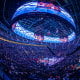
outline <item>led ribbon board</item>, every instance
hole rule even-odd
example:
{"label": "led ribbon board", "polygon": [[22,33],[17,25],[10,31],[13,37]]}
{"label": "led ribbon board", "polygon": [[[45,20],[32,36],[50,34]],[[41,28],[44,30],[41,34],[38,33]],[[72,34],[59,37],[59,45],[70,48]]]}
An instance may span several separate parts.
{"label": "led ribbon board", "polygon": [[[49,13],[55,15],[56,15],[63,18],[69,22],[71,24],[73,24],[71,25],[75,28],[73,29],[76,29],[76,27],[73,19],[72,18],[65,10],[58,6],[56,6],[51,3],[36,2],[29,2],[31,3],[27,3],[19,7],[14,14],[11,20],[13,20],[17,17],[23,14],[33,12],[33,13],[42,12]],[[23,37],[29,39],[34,40],[36,40],[34,39],[38,37],[35,37],[35,33],[25,29],[25,28],[18,23],[18,21],[16,22],[12,25],[12,28],[13,32],[14,32],[19,35]],[[66,37],[62,38],[57,37],[53,37],[45,36],[45,34],[43,39],[41,39],[44,43],[45,42],[56,43],[67,42],[71,41],[75,39],[75,32],[73,32],[69,35],[68,35],[67,39]],[[40,38],[39,40],[40,42]]]}

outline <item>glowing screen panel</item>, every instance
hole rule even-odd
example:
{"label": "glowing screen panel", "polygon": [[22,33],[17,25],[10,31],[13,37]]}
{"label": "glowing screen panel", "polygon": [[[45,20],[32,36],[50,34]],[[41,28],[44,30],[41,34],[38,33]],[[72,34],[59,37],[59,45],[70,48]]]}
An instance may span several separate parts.
{"label": "glowing screen panel", "polygon": [[[58,6],[56,6],[51,3],[36,2],[29,2],[31,3],[27,3],[19,7],[14,14],[12,18],[12,20],[18,16],[25,13],[35,12],[33,13],[38,12],[44,12],[52,14],[59,16],[63,18],[73,25],[73,26],[76,30],[76,27],[73,19],[72,18],[65,10]],[[73,32],[69,35],[66,37],[61,38],[57,37],[51,37],[43,35],[38,34],[34,32],[32,32],[28,30],[27,30],[23,27],[17,22],[15,22],[12,26],[12,28],[13,32],[14,32],[20,36],[21,36],[28,39],[40,41],[52,43],[56,43],[67,42],[71,41],[75,39],[75,32]]]}
{"label": "glowing screen panel", "polygon": [[74,21],[70,15],[69,16],[69,12],[68,14],[65,10],[58,6],[56,6],[51,3],[35,2],[29,2],[31,3],[27,3],[19,7],[14,14],[12,18],[13,19],[18,16],[25,13],[34,12],[45,12],[57,15],[63,18],[69,22],[76,28]]}

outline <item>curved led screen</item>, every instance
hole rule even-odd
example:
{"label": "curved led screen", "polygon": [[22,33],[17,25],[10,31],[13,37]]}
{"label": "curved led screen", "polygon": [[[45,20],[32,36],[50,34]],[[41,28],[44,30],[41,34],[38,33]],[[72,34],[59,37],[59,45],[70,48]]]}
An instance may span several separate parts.
{"label": "curved led screen", "polygon": [[59,16],[67,20],[68,21],[76,28],[74,21],[72,18],[65,10],[58,6],[58,7],[54,5],[51,3],[46,3],[40,2],[42,3],[36,2],[29,2],[31,3],[27,3],[19,7],[14,14],[12,18],[13,19],[18,16],[25,13],[34,12],[44,12],[54,14]]}
{"label": "curved led screen", "polygon": [[[49,42],[49,43],[61,43],[61,42],[68,42],[71,41],[75,39],[75,33],[74,32],[70,35],[67,38],[65,37],[63,38],[48,37],[48,36],[41,37],[41,36],[39,37],[39,35],[36,35],[36,37],[35,37],[35,33],[28,30],[27,30],[20,25],[18,22],[15,23],[12,25],[12,30],[13,30],[13,32],[14,32],[19,35],[25,38],[27,38],[27,39],[35,40],[36,39],[37,41]],[[37,38],[37,39],[36,38]]]}
{"label": "curved led screen", "polygon": [[[65,10],[58,6],[56,6],[51,3],[36,2],[29,2],[31,3],[27,3],[19,7],[14,14],[11,20],[12,20],[18,16],[22,14],[33,12],[35,13],[36,12],[44,12],[56,15],[63,18],[73,25],[73,26],[76,30],[76,27],[73,19],[72,18]],[[61,38],[57,37],[53,37],[45,36],[44,34],[44,36],[36,34],[35,33],[28,30],[27,30],[17,22],[15,22],[12,26],[12,28],[13,32],[14,32],[19,35],[23,37],[28,39],[35,40],[36,39],[38,41],[48,42],[52,43],[56,43],[67,42],[71,41],[75,39],[75,32],[73,32],[69,35],[66,37]]]}

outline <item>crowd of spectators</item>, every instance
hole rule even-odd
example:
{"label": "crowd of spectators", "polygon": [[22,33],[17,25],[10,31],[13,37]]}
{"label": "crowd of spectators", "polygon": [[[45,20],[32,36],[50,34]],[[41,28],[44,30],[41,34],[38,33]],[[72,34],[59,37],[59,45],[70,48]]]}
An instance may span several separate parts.
{"label": "crowd of spectators", "polygon": [[[80,71],[78,70],[76,70],[76,66],[79,60],[80,56],[80,50],[73,54],[68,56],[65,56],[65,59],[60,62],[59,62],[54,65],[50,66],[47,63],[46,66],[42,63],[39,62],[38,59],[41,58],[43,57],[41,56],[46,57],[44,56],[45,54],[48,58],[48,54],[47,55],[45,50],[44,54],[40,54],[36,53],[37,51],[35,51],[35,48],[37,49],[36,50],[40,49],[37,47],[34,48],[34,47],[26,46],[19,45],[5,42],[4,41],[0,41],[0,46],[3,48],[1,49],[0,47],[0,63],[3,64],[4,68],[3,71],[13,80],[24,80],[29,79],[33,80],[31,79],[36,80],[51,80],[51,78],[59,80],[63,78],[65,79],[66,78],[72,78],[72,75],[77,75],[73,77],[77,79],[79,79],[79,77],[80,75],[75,73]],[[31,49],[34,50],[31,53]],[[51,56],[53,55],[50,55],[52,53],[49,53],[49,55]],[[29,51],[24,51],[27,49]],[[32,48],[30,49],[29,48],[29,47]]]}
{"label": "crowd of spectators", "polygon": [[[42,59],[46,57],[52,58],[54,56],[49,50],[47,47],[33,46],[25,45],[15,44],[7,42],[0,40],[0,66],[3,66],[3,70],[8,76],[11,80],[27,80],[25,79],[30,80],[59,80],[64,79],[64,80],[69,78],[72,79],[79,80],[80,72],[80,68],[77,69],[76,66],[77,68],[78,64],[79,64],[80,67],[80,62],[79,62],[80,56],[80,50],[76,51],[75,53],[71,54],[76,48],[77,45],[77,48],[80,44],[80,40],[78,39],[75,40],[75,41],[68,43],[57,44],[51,45],[53,44],[47,43],[47,44],[57,56],[56,57],[59,55],[64,58],[63,60],[53,65],[49,66],[48,64],[44,65],[44,63],[40,63],[39,59]],[[25,42],[27,40],[29,43],[29,40],[19,37],[18,35],[14,36],[13,33],[11,35],[10,33],[6,31],[1,28],[0,29],[0,37],[4,37],[3,36],[8,39],[16,40],[17,41],[21,41],[21,40]],[[65,55],[68,53],[70,55]],[[40,44],[39,42],[36,43]],[[33,42],[34,43],[37,41]],[[76,42],[77,41],[79,42]],[[61,46],[63,47],[60,47]]]}

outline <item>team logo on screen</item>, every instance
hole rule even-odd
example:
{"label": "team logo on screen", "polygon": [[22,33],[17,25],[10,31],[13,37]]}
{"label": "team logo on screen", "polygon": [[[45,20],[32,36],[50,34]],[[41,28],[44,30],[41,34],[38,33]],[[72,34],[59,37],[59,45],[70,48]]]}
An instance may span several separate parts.
{"label": "team logo on screen", "polygon": [[43,36],[39,34],[35,34],[34,37],[35,35],[35,40],[39,41],[43,41],[44,40],[44,36]]}
{"label": "team logo on screen", "polygon": [[61,40],[59,41],[63,42],[67,42],[68,41],[68,37],[64,37],[59,39]]}

